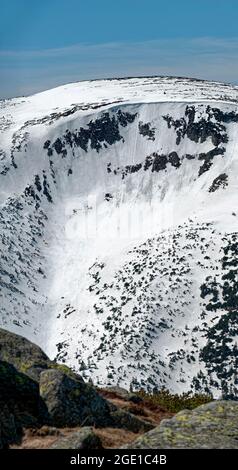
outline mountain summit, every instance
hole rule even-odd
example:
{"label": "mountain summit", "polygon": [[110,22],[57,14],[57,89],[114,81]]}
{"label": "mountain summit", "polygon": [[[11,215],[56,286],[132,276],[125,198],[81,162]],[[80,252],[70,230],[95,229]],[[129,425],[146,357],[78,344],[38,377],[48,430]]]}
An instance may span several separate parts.
{"label": "mountain summit", "polygon": [[41,346],[51,358],[68,365],[87,379],[92,378],[96,384],[149,389],[165,387],[174,392],[193,391],[210,392],[219,397],[237,397],[238,259],[238,87],[192,79],[161,77],[146,77],[78,82],[31,96],[0,101],[0,223],[0,297],[1,327],[22,335]]}

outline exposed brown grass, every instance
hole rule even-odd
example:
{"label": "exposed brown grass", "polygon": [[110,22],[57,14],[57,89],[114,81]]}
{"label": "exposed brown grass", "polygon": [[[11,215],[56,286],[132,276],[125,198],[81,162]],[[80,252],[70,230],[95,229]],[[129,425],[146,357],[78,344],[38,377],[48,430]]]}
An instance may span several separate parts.
{"label": "exposed brown grass", "polygon": [[[29,432],[29,430],[25,431],[22,441],[20,445],[11,445],[11,449],[46,449],[50,447],[60,437],[67,436],[81,428],[77,427],[75,428],[69,428],[59,429],[60,436],[39,435]],[[95,434],[101,439],[102,444],[103,448],[117,448],[133,441],[141,434],[134,433],[123,429],[118,429],[107,427],[109,428],[100,428],[94,429]]]}
{"label": "exposed brown grass", "polygon": [[140,434],[131,432],[124,429],[106,428],[103,428],[99,429],[95,429],[95,434],[98,435],[101,440],[103,448],[118,448],[135,440]]}
{"label": "exposed brown grass", "polygon": [[[116,406],[137,416],[151,423],[157,427],[163,419],[168,419],[181,409],[187,408],[192,409],[200,404],[205,403],[212,400],[212,397],[205,395],[197,395],[191,396],[187,394],[180,396],[170,394],[167,390],[162,390],[155,394],[151,395],[144,392],[137,392],[142,401],[136,404],[123,397],[118,393],[105,389],[98,389],[99,393],[110,402]],[[50,447],[59,437],[67,436],[81,427],[57,429],[44,426],[39,429],[29,429],[25,431],[21,445],[10,446],[13,448],[32,449],[42,449]],[[100,437],[103,448],[118,448],[127,444],[135,440],[140,435],[124,429],[107,427],[102,429],[95,428],[94,432]]]}
{"label": "exposed brown grass", "polygon": [[49,448],[56,440],[57,442],[58,437],[54,436],[42,437],[35,436],[34,438],[33,436],[29,437],[24,436],[22,440],[21,445],[15,445],[9,446],[13,449],[44,449]]}
{"label": "exposed brown grass", "polygon": [[157,404],[152,402],[149,400],[143,400],[141,403],[135,404],[131,402],[124,399],[115,393],[107,390],[100,389],[99,392],[102,396],[115,405],[143,419],[151,423],[156,426],[164,419],[167,419],[173,416],[174,413],[165,409]]}

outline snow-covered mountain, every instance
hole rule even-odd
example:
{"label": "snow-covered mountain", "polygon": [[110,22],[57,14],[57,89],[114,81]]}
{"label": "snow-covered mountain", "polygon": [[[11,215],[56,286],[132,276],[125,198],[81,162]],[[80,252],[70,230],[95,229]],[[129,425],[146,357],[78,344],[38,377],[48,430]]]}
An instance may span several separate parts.
{"label": "snow-covered mountain", "polygon": [[91,377],[95,383],[151,389],[164,386],[175,392],[194,390],[210,391],[216,395],[237,396],[238,265],[238,87],[218,83],[179,78],[150,77],[78,82],[31,96],[0,101],[0,210],[1,232],[0,291],[1,327],[23,335],[39,344],[50,356],[68,364],[87,378]]}

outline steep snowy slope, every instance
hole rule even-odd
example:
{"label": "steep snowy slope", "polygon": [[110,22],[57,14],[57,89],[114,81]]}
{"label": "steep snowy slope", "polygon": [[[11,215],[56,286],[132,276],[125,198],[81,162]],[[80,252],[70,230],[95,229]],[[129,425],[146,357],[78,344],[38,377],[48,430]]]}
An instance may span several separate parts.
{"label": "steep snowy slope", "polygon": [[0,147],[0,251],[0,291],[1,327],[19,333],[36,342],[50,355],[80,371],[87,378],[92,377],[95,383],[150,388],[165,386],[173,391],[208,390],[217,395],[236,396],[237,390],[238,227],[238,131],[238,88],[222,84],[185,79],[152,77],[75,83],[29,97],[0,101],[1,142]]}

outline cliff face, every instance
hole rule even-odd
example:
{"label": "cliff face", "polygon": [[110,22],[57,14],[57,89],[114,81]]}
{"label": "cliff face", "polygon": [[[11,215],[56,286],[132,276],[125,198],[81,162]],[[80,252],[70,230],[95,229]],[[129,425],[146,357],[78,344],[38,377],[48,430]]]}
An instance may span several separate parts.
{"label": "cliff face", "polygon": [[52,357],[69,365],[98,384],[143,387],[147,389],[164,386],[175,392],[191,390],[209,391],[218,396],[237,396],[237,270],[238,262],[237,219],[238,128],[237,89],[226,85],[180,79],[146,78],[136,79],[84,82],[65,86],[29,97],[0,101],[1,125],[0,178],[1,264],[0,268],[1,326],[23,335],[37,343]]}

